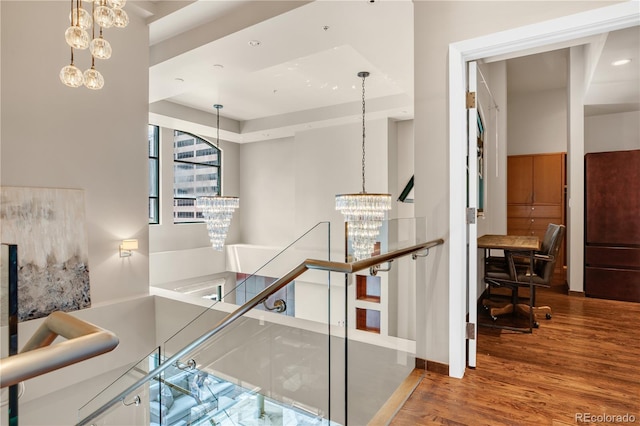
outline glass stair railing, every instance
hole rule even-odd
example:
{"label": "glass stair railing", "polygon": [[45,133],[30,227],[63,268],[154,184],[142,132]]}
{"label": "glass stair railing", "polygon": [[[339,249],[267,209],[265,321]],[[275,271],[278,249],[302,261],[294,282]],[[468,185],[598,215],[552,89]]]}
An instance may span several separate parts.
{"label": "glass stair railing", "polygon": [[[0,326],[2,341],[0,345],[0,360],[18,353],[18,330],[17,277],[18,273],[17,256],[17,245],[2,243],[0,247]],[[0,396],[0,424],[13,426],[18,424],[18,400],[22,384],[18,383],[2,389]]]}
{"label": "glass stair railing", "polygon": [[[13,244],[2,244],[0,255],[0,335],[7,344],[0,344],[0,407],[0,425],[18,426],[19,422],[18,411],[18,399],[24,391],[24,381],[111,351],[118,345],[119,339],[111,332],[61,311],[54,311],[45,318],[18,353],[18,246]],[[54,345],[51,344],[60,336],[68,340]]]}
{"label": "glass stair railing", "polygon": [[[326,253],[325,259],[303,257],[265,289],[259,291],[242,305],[225,314],[213,309],[206,309],[151,354],[82,408],[79,413],[79,425],[250,425],[289,424],[304,425],[365,424],[415,366],[415,320],[410,319],[412,311],[404,306],[415,302],[415,261],[443,241],[415,237],[427,233],[423,222],[412,220],[386,222],[381,232],[378,252],[371,258],[355,262],[337,262],[329,260],[328,223],[326,247],[308,246],[300,253]],[[292,317],[255,309],[266,300],[269,308],[279,305],[269,297],[293,284],[304,290],[304,300],[296,299],[296,315]],[[259,277],[261,269],[238,285],[256,288],[250,277]],[[285,264],[292,261],[293,250],[279,255]],[[378,277],[382,282],[367,287],[366,277]],[[304,318],[310,311],[323,312],[312,319]],[[356,289],[362,284],[359,272],[365,277],[364,293]],[[401,285],[410,289],[405,291],[388,291]],[[378,319],[370,313],[375,307],[380,311]],[[308,236],[317,241],[316,230]]]}

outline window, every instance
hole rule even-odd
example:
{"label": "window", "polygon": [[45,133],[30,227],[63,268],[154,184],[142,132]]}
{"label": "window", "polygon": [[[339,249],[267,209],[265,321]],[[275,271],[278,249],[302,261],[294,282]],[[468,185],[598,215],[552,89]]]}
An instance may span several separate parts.
{"label": "window", "polygon": [[148,130],[149,172],[149,224],[159,224],[159,126],[149,125]]}
{"label": "window", "polygon": [[195,201],[196,197],[218,195],[220,191],[220,150],[203,139],[188,133],[180,131],[174,131],[174,223],[203,222],[202,212],[196,211]]}

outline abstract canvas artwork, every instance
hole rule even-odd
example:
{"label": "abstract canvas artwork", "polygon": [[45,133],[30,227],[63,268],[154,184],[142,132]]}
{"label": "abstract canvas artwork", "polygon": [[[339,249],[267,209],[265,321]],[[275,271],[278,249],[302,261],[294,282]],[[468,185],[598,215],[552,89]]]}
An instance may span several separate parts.
{"label": "abstract canvas artwork", "polygon": [[0,214],[2,243],[18,244],[18,298],[19,322],[47,316],[51,312],[58,310],[67,312],[87,308],[91,306],[88,260],[88,244],[85,227],[84,190],[47,188],[0,187]]}

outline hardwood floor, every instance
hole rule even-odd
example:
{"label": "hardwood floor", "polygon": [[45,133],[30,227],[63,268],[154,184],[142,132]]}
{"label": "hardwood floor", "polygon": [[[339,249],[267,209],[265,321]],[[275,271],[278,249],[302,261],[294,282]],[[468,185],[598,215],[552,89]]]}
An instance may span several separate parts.
{"label": "hardwood floor", "polygon": [[[390,424],[396,426],[438,424],[455,425],[527,425],[624,424],[635,418],[635,423],[640,423],[640,304],[570,296],[551,290],[543,290],[538,293],[538,304],[549,304],[553,310],[553,319],[540,321],[540,328],[529,334],[479,327],[477,369],[467,369],[463,379],[455,379],[443,375],[427,372]],[[624,417],[596,418],[603,415]]]}

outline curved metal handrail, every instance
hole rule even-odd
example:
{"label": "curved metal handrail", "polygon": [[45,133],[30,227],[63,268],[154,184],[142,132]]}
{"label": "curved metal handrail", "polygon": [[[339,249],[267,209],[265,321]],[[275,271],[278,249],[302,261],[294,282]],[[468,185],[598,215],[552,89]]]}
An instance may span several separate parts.
{"label": "curved metal handrail", "polygon": [[[111,332],[61,311],[57,311],[52,313],[47,317],[27,343],[19,354],[0,359],[0,388],[4,388],[55,370],[102,354],[113,350],[119,343],[118,337]],[[69,340],[50,346],[57,336],[61,336]]]}
{"label": "curved metal handrail", "polygon": [[353,273],[402,257],[425,250],[444,243],[444,239],[439,239],[419,244],[351,263],[336,262],[311,259],[306,260],[267,287],[247,302],[221,320],[210,330],[180,350],[160,365],[99,408],[78,422],[77,426],[85,425],[105,412],[119,401],[123,401],[126,396],[153,378],[157,376],[184,356],[219,332],[262,302],[271,295],[285,286],[310,269],[332,272],[347,273]]}

